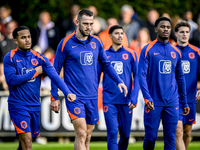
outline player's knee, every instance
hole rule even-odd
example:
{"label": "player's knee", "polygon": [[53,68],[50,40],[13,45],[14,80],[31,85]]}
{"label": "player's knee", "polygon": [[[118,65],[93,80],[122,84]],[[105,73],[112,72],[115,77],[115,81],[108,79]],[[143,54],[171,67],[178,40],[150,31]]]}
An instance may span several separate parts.
{"label": "player's knee", "polygon": [[76,138],[81,139],[87,140],[86,139],[87,135],[87,131],[83,129],[79,129],[76,133]]}
{"label": "player's knee", "polygon": [[182,130],[178,130],[177,128],[176,133],[176,138],[183,138],[183,134]]}
{"label": "player's knee", "polygon": [[109,134],[111,138],[119,136],[118,135],[118,130],[113,129],[109,131]]}
{"label": "player's knee", "polygon": [[27,138],[24,142],[25,150],[31,150],[32,148],[32,140],[28,139]]}
{"label": "player's knee", "polygon": [[191,134],[191,131],[186,131],[188,132],[184,132],[184,137],[189,138]]}

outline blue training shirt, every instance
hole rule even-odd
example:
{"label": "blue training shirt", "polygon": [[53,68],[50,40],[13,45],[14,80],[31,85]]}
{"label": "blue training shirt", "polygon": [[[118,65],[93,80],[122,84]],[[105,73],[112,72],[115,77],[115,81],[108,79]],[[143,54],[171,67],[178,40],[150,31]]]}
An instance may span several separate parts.
{"label": "blue training shirt", "polygon": [[[108,58],[111,62],[112,65],[120,77],[124,82],[127,87],[128,91],[128,93],[127,97],[124,97],[124,93],[121,93],[116,84],[109,76],[105,73],[103,77],[103,103],[120,104],[127,104],[130,102],[135,105],[137,105],[137,100],[139,88],[138,77],[137,78],[138,72],[138,59],[136,53],[131,49],[122,47],[118,49],[118,51],[113,50],[111,46],[106,52]],[[134,81],[133,83],[133,79],[134,77]]]}
{"label": "blue training shirt", "polygon": [[[99,37],[93,35],[89,35],[87,40],[83,42],[76,38],[76,32],[75,32],[62,39],[57,48],[57,49],[54,61],[54,66],[59,75],[63,66],[64,69],[64,80],[68,87],[72,93],[76,94],[77,98],[82,99],[98,99],[98,80],[97,63],[99,62],[102,66],[104,71],[118,84],[123,82],[119,77],[110,63],[110,61],[108,60],[104,50],[103,44]],[[52,87],[51,94],[53,99],[56,100],[58,99],[57,88],[52,82]]]}
{"label": "blue training shirt", "polygon": [[182,71],[181,62],[181,53],[179,49],[173,46],[169,43],[170,42],[166,43],[161,42],[156,39],[148,44],[142,49],[139,61],[139,72],[139,79],[140,87],[142,91],[145,102],[146,103],[149,101],[154,103],[154,105],[159,106],[171,106],[178,105],[179,103],[179,97],[178,90],[179,88],[180,94],[180,102],[184,105],[182,106],[187,107],[186,87],[184,75]]}
{"label": "blue training shirt", "polygon": [[177,44],[176,47],[179,48],[182,54],[182,68],[185,78],[186,83],[187,97],[187,102],[190,103],[195,103],[198,101],[196,101],[197,83],[198,75],[200,75],[200,52],[199,48],[196,47],[190,44],[184,47]]}
{"label": "blue training shirt", "polygon": [[65,84],[63,80],[61,79],[52,65],[46,57],[39,53],[30,49],[29,51],[23,51],[16,49],[14,49],[7,53],[5,57],[3,62],[4,66],[4,72],[7,84],[8,84],[9,90],[8,104],[9,110],[17,108],[24,109],[26,109],[32,111],[40,110],[40,94],[41,76],[39,76],[34,68],[41,65],[44,71],[50,78],[63,92],[67,97],[67,94],[71,93],[68,88]]}

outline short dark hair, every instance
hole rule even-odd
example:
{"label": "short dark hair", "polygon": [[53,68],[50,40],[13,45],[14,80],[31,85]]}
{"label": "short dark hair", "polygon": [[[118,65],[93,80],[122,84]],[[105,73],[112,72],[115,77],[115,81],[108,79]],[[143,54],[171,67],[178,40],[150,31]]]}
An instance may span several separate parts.
{"label": "short dark hair", "polygon": [[14,39],[17,39],[18,35],[18,31],[25,30],[27,30],[25,29],[29,30],[30,33],[30,29],[28,27],[24,26],[20,26],[16,28],[15,28],[12,34]]}
{"label": "short dark hair", "polygon": [[77,19],[78,20],[80,21],[83,15],[90,16],[90,17],[95,15],[94,14],[94,13],[88,9],[84,8],[86,9],[81,9],[78,14]]}
{"label": "short dark hair", "polygon": [[115,26],[111,26],[109,30],[109,34],[113,34],[111,33],[116,29],[122,29],[123,30],[122,26],[118,25],[113,25]]}
{"label": "short dark hair", "polygon": [[169,18],[165,17],[159,17],[155,22],[155,27],[158,27],[156,26],[160,23],[159,22],[164,20],[165,21],[169,21],[171,25],[171,20]]}
{"label": "short dark hair", "polygon": [[190,32],[191,28],[190,24],[186,21],[181,21],[179,22],[175,25],[175,32],[178,32],[179,28],[183,26],[186,27],[188,27]]}

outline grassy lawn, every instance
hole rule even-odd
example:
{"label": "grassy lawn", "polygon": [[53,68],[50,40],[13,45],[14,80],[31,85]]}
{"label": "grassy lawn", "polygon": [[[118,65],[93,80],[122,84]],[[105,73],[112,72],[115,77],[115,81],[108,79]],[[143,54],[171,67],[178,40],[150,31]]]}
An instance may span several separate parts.
{"label": "grassy lawn", "polygon": [[[33,143],[33,145],[32,150],[57,150],[55,149],[64,150],[73,150],[73,142],[71,142],[67,144],[60,144],[56,142],[49,142],[48,144],[44,145],[39,144],[35,143]],[[0,150],[16,150],[18,143],[14,142],[6,142],[4,143],[0,143]],[[107,149],[106,145],[107,146],[106,142],[91,142],[90,146],[90,150],[105,150]],[[132,150],[135,149],[140,150],[144,149],[142,147],[143,142],[137,142],[133,144],[129,144],[128,150]],[[200,150],[200,142],[198,141],[194,141],[196,142],[191,142],[189,147],[188,150]],[[157,141],[156,144],[155,150],[163,150],[163,142],[161,141]]]}

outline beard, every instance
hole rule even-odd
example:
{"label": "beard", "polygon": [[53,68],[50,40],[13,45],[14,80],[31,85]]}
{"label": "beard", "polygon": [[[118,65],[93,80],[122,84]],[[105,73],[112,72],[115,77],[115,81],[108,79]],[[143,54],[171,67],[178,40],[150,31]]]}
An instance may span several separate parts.
{"label": "beard", "polygon": [[170,38],[168,37],[159,37],[163,40],[168,40]]}
{"label": "beard", "polygon": [[85,37],[85,36],[89,36],[90,33],[88,34],[85,33],[84,30],[83,31],[80,25],[79,26],[79,30],[81,34]]}

